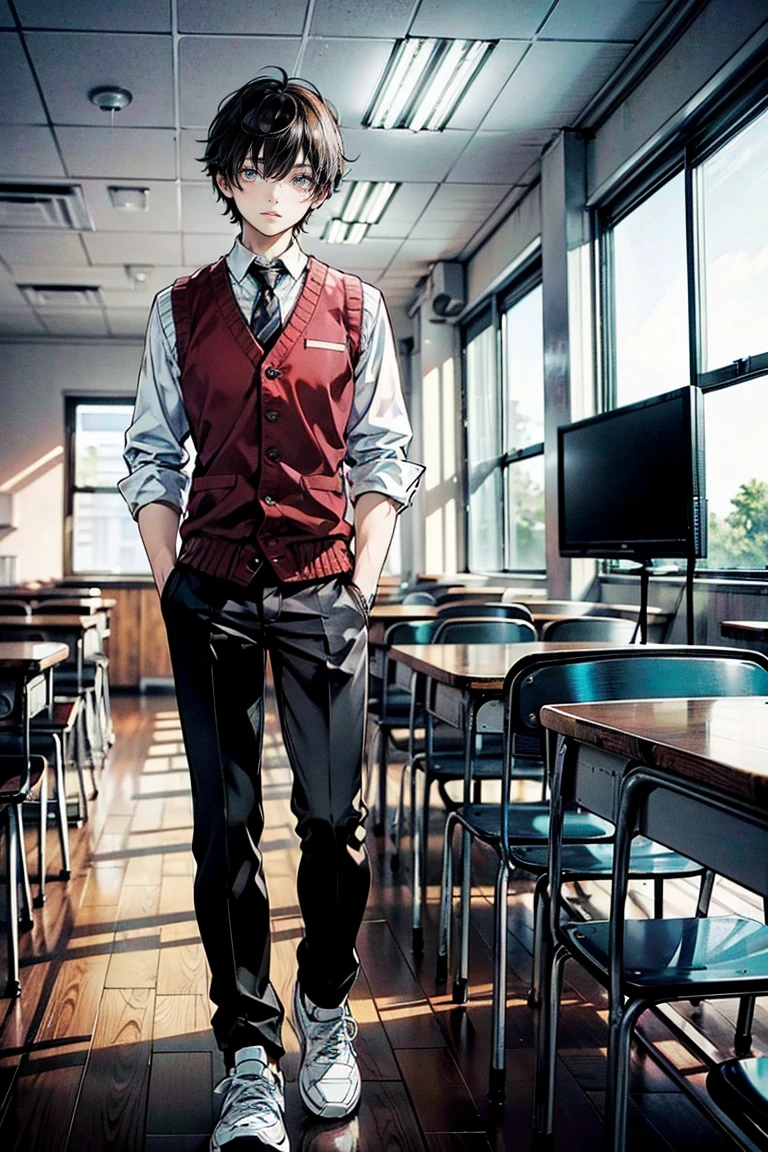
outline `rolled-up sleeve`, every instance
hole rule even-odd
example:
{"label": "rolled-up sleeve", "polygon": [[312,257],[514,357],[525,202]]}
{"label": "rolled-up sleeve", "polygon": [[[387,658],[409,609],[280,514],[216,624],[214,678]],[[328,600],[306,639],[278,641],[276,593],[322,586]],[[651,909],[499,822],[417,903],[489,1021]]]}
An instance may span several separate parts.
{"label": "rolled-up sleeve", "polygon": [[410,505],[424,468],[408,460],[406,454],[413,434],[404,401],[396,349],[390,321],[380,293],[366,283],[365,290],[360,356],[355,374],[355,395],[346,431],[348,478],[353,503],[365,492],[381,493],[393,500],[401,511]]}
{"label": "rolled-up sleeve", "polygon": [[182,509],[189,479],[183,470],[190,457],[183,446],[189,434],[189,428],[180,393],[178,365],[169,335],[163,325],[162,304],[168,305],[161,294],[154,301],[150,314],[132,422],[126,433],[124,458],[130,474],[118,482],[118,489],[127,503],[135,520],[141,507],[152,502],[162,502]]}

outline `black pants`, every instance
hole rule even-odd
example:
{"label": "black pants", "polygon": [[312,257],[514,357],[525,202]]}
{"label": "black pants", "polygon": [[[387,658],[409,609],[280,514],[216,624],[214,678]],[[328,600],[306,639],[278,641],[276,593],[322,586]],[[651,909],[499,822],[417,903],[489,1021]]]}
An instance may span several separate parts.
{"label": "black pants", "polygon": [[359,966],[354,944],[370,889],[369,862],[363,845],[365,808],[360,794],[367,679],[367,631],[359,597],[340,579],[303,585],[256,583],[244,592],[178,563],[162,591],[162,609],[167,629],[184,740],[191,775],[194,811],[195,909],[212,976],[211,998],[218,1007],[212,1021],[218,1044],[227,1055],[246,1045],[262,1044],[276,1058],[282,1055],[283,1008],[269,978],[270,948],[269,904],[259,844],[264,824],[260,768],[264,715],[265,657],[270,655],[283,738],[293,773],[291,804],[301,849],[297,886],[305,933],[298,947],[299,981],[309,997],[322,1007],[338,1006],[354,982]]}

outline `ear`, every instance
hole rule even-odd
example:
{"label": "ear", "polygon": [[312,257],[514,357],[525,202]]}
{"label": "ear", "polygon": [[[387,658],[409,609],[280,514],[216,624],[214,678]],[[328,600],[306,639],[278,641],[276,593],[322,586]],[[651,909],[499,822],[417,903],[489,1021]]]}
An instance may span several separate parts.
{"label": "ear", "polygon": [[222,173],[218,172],[216,175],[216,181],[219,188],[226,197],[233,198],[233,194],[231,187]]}

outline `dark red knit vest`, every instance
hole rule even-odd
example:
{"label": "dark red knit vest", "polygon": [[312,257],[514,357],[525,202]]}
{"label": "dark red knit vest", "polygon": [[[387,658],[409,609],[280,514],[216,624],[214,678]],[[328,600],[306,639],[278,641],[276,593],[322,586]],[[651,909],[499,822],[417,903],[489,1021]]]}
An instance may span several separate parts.
{"label": "dark red knit vest", "polygon": [[354,395],[354,370],[359,351],[363,296],[361,281],[310,258],[302,291],[281,334],[266,355],[252,335],[232,291],[225,258],[173,283],[172,296],[182,396],[197,457],[185,518],[181,526],[182,547],[179,559],[202,572],[246,586],[264,558],[280,581],[300,581],[352,570],[349,543],[353,528],[346,520],[342,465],[346,452],[345,432]]}

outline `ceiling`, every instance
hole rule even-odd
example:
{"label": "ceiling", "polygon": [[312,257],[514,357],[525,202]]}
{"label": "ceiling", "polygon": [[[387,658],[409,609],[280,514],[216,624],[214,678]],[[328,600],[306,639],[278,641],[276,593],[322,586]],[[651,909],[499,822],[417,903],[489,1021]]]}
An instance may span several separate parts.
{"label": "ceiling", "polygon": [[[214,259],[229,248],[235,230],[223,217],[199,162],[206,129],[221,99],[268,64],[311,80],[340,112],[351,179],[397,181],[401,185],[383,217],[360,245],[330,245],[318,239],[332,208],[325,205],[313,218],[303,245],[317,256],[380,285],[391,305],[405,304],[433,261],[466,256],[491,215],[501,218],[538,177],[541,151],[559,129],[574,122],[670,0],[416,0],[99,0],[0,0],[0,181],[79,184],[96,230],[79,232],[0,229],[0,336],[141,337],[153,295],[176,277]],[[498,46],[443,133],[367,130],[360,123],[396,39],[405,35],[499,39]],[[99,285],[98,303],[66,310],[28,305],[17,284]],[[148,212],[120,212],[112,206],[106,189],[111,183],[146,186],[150,191]],[[88,91],[106,84],[129,89],[134,101],[109,124],[109,116],[89,102]],[[126,264],[149,266],[147,282],[134,286],[126,273]]]}

